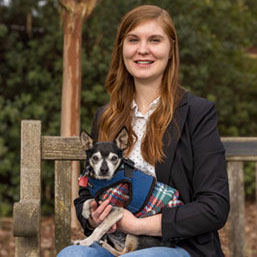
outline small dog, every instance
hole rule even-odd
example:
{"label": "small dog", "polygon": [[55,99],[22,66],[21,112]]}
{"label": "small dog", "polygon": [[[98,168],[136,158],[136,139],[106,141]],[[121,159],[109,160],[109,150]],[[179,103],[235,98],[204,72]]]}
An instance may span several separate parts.
{"label": "small dog", "polygon": [[[128,146],[128,131],[124,126],[115,138],[113,142],[94,142],[93,140],[86,132],[82,131],[80,137],[81,142],[87,154],[86,163],[86,178],[91,177],[97,181],[102,181],[108,183],[122,167],[123,159],[123,152]],[[98,242],[115,256],[119,256],[128,252],[144,248],[161,245],[161,241],[160,237],[142,236],[126,235],[120,232],[116,232],[113,234],[108,235],[108,237],[111,241],[113,246],[106,242],[101,240],[104,235],[109,231],[109,229],[123,217],[123,207],[126,207],[126,204],[118,206],[114,206],[104,221],[97,227],[96,227],[91,235],[85,239],[80,241],[75,241],[74,244],[79,245],[89,246],[96,242]],[[168,191],[168,205],[172,207],[177,206],[182,204],[182,202],[178,200],[178,193],[176,190],[158,182],[157,181],[158,186],[166,189],[174,191]],[[82,214],[87,220],[90,216],[91,210],[91,203],[94,199],[90,199],[84,202]],[[141,217],[148,216],[147,211],[141,210]],[[127,202],[132,199],[127,198]],[[155,178],[151,177],[155,182]],[[108,199],[109,195],[108,196],[104,199]],[[95,197],[98,201],[100,199]]]}

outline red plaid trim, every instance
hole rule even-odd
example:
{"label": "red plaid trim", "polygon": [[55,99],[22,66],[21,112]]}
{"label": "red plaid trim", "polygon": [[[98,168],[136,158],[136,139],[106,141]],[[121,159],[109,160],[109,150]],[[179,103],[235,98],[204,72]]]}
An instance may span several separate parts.
{"label": "red plaid trim", "polygon": [[124,207],[128,201],[129,199],[129,188],[127,183],[122,184],[122,183],[114,187],[112,187],[105,191],[99,198],[99,200],[103,201],[109,199],[110,199],[110,204],[114,206],[120,207]]}

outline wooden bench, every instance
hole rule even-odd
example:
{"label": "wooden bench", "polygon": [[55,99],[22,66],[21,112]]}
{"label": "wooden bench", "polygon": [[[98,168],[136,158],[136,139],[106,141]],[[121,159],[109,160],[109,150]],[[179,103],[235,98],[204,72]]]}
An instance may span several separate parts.
{"label": "wooden bench", "polygon": [[[71,174],[70,170],[71,166],[71,160],[84,160],[86,156],[80,143],[79,137],[65,137],[41,136],[41,121],[24,120],[21,125],[21,153],[20,176],[20,201],[14,204],[14,225],[15,247],[16,257],[40,257],[40,251],[41,188],[41,162],[45,160],[51,160],[55,161],[55,237],[56,253],[70,243],[71,233],[71,220],[70,207],[72,203],[70,189]],[[230,223],[230,234],[231,236],[230,257],[241,257],[245,256],[244,251],[245,242],[244,227],[245,222],[244,199],[243,166],[243,161],[257,161],[257,138],[221,138],[226,148],[226,154],[230,187],[231,202]]]}

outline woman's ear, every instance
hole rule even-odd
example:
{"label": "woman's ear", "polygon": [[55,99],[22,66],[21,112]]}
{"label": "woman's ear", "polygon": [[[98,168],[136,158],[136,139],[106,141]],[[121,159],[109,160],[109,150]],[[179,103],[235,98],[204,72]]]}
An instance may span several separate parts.
{"label": "woman's ear", "polygon": [[80,136],[80,140],[83,146],[84,150],[87,150],[93,148],[93,140],[91,136],[86,132],[85,131],[81,131]]}
{"label": "woman's ear", "polygon": [[125,150],[128,146],[128,131],[126,127],[124,126],[117,135],[114,140],[114,142],[121,150]]}

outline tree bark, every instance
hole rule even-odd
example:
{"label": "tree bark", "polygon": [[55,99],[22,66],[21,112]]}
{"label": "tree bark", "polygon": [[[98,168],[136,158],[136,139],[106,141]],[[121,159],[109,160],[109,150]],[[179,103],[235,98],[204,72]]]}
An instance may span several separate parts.
{"label": "tree bark", "polygon": [[[82,27],[85,20],[91,13],[96,4],[97,0],[86,0],[80,1],[72,0],[59,0],[59,3],[62,8],[62,17],[64,29],[63,63],[63,74],[62,97],[61,120],[61,136],[78,136],[80,129],[80,112],[81,90],[81,57],[82,35]],[[72,181],[71,190],[72,200],[77,197],[79,187],[77,181],[79,174],[79,162],[71,162],[72,176]],[[78,228],[79,226],[76,216],[74,207],[72,204],[71,223],[72,228]]]}
{"label": "tree bark", "polygon": [[27,13],[26,20],[26,31],[29,38],[31,38],[32,34],[32,12],[31,10]]}

